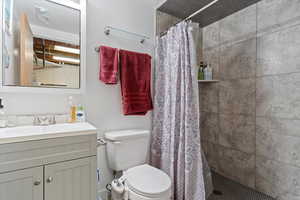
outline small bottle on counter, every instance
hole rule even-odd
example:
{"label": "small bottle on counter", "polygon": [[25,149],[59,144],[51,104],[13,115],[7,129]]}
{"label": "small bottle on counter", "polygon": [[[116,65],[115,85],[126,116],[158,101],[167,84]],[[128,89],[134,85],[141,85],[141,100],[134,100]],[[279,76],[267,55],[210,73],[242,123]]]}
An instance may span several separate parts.
{"label": "small bottle on counter", "polygon": [[7,119],[5,114],[4,107],[2,103],[2,99],[0,97],[0,128],[4,128],[7,127]]}
{"label": "small bottle on counter", "polygon": [[82,105],[79,105],[77,108],[77,112],[76,116],[77,118],[77,122],[85,122],[86,121],[85,116],[85,114],[84,109]]}
{"label": "small bottle on counter", "polygon": [[76,122],[76,106],[74,105],[73,98],[72,96],[69,96],[68,101],[70,109],[69,113],[70,112],[69,122],[72,123]]}

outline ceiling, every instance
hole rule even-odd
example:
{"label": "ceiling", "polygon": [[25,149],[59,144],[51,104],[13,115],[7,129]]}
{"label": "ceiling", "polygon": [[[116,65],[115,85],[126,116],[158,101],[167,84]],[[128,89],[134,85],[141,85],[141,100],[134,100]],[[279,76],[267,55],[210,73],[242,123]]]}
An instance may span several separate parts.
{"label": "ceiling", "polygon": [[[191,19],[195,22],[198,22],[202,28],[203,27],[206,26],[221,19],[247,7],[261,0],[219,0],[219,1]],[[167,0],[158,10],[177,17],[183,19],[189,16],[201,8],[213,1],[214,0]]]}
{"label": "ceiling", "polygon": [[[50,40],[39,38],[34,38],[33,44],[35,56],[40,59],[54,63],[60,64],[63,62],[53,58],[53,56],[56,56],[69,58],[76,59],[80,60],[80,55],[75,53],[69,53],[65,51],[57,50],[56,51],[55,46],[59,46],[71,48],[80,50],[80,46],[78,45],[74,45],[66,43]],[[65,64],[79,66],[79,63],[64,61],[63,63]]]}
{"label": "ceiling", "polygon": [[[50,29],[58,30],[64,32],[75,34],[79,34],[80,30],[80,11],[67,7],[45,0],[14,0],[14,8],[15,16],[18,18],[20,14],[25,12],[29,19],[30,24],[42,27],[46,27]],[[74,2],[78,2],[78,0],[73,0]]]}

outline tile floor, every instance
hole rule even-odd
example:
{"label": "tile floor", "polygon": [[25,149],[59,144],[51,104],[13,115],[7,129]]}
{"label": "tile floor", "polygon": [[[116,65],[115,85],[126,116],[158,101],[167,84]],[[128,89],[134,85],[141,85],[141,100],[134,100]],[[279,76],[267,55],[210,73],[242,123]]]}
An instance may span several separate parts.
{"label": "tile floor", "polygon": [[215,173],[213,173],[213,180],[214,188],[216,191],[220,191],[223,195],[213,194],[211,195],[208,200],[275,200],[275,199],[255,191],[251,189],[241,185],[226,178]]}

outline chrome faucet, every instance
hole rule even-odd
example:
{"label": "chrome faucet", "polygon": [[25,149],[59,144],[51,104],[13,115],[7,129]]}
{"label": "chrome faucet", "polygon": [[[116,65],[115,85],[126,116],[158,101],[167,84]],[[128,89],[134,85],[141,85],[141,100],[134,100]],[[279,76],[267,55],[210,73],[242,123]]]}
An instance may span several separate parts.
{"label": "chrome faucet", "polygon": [[40,116],[34,116],[34,120],[33,124],[37,126],[44,126],[56,124],[56,122],[55,115],[48,116],[46,115],[42,115]]}

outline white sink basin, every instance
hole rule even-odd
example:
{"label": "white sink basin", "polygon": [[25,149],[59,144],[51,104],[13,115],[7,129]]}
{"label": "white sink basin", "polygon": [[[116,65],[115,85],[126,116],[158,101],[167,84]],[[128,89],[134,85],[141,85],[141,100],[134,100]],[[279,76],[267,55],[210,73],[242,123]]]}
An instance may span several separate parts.
{"label": "white sink basin", "polygon": [[78,134],[78,133],[82,134],[86,133],[87,134],[91,133],[95,134],[97,129],[95,127],[88,123],[65,123],[63,124],[58,124],[46,126],[24,126],[9,128],[0,128],[0,144],[12,142],[17,142],[29,140],[33,140],[46,138],[57,137],[64,137],[71,134]]}

